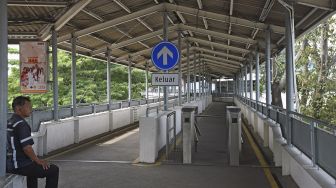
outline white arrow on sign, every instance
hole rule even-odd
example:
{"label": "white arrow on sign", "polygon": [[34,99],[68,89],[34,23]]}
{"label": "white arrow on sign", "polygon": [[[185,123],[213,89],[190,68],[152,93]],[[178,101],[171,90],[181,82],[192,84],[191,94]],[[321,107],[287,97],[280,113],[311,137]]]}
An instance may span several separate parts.
{"label": "white arrow on sign", "polygon": [[157,55],[157,59],[159,59],[162,55],[163,57],[163,65],[167,65],[168,63],[168,55],[172,58],[173,58],[173,54],[165,45],[159,52]]}

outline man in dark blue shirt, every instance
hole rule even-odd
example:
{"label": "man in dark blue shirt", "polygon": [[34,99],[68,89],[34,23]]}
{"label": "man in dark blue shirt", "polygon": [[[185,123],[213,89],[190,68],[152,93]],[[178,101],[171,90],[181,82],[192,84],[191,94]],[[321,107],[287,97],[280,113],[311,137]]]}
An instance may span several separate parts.
{"label": "man in dark blue shirt", "polygon": [[27,176],[27,188],[37,188],[37,178],[46,178],[46,188],[57,188],[58,184],[59,168],[55,165],[52,164],[50,165],[44,160],[39,159],[36,155],[32,147],[34,143],[33,139],[31,135],[31,129],[25,119],[31,115],[32,109],[31,103],[29,97],[19,96],[14,99],[12,105],[14,112],[13,116],[8,120],[7,127],[7,172],[20,175]]}

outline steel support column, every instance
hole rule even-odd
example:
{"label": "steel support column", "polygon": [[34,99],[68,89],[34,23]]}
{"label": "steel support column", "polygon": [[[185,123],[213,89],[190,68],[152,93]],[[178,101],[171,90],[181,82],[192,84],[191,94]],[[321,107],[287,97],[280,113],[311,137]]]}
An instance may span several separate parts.
{"label": "steel support column", "polygon": [[205,82],[204,81],[205,77],[204,79],[205,74],[204,69],[204,61],[202,61],[201,68],[201,72],[202,78],[201,76],[202,80],[202,94],[201,95],[203,99],[204,95],[204,91],[205,85],[204,86]]}
{"label": "steel support column", "polygon": [[[184,82],[183,87],[183,93],[184,97],[186,94],[186,89],[187,81],[185,80],[187,80],[185,76],[185,75],[182,74],[183,82]],[[184,100],[183,99],[183,101],[184,101]]]}
{"label": "steel support column", "polygon": [[208,95],[212,94],[211,93],[211,77],[209,72],[208,74]]}
{"label": "steel support column", "polygon": [[160,86],[157,86],[158,91],[158,95],[159,107],[160,105]]}
{"label": "steel support column", "polygon": [[58,106],[58,71],[57,67],[58,63],[57,52],[57,34],[54,28],[52,30],[52,53],[53,77],[53,116],[55,121],[58,121],[59,119]]}
{"label": "steel support column", "polygon": [[209,94],[210,88],[209,90],[210,87],[209,82],[210,84],[210,80],[209,76],[210,78],[209,73],[207,70],[207,75],[206,79],[207,77],[206,81],[207,95],[209,95]]}
{"label": "steel support column", "polygon": [[189,45],[187,42],[187,70],[188,68],[187,75],[187,103],[190,103],[190,59],[189,55],[190,57],[189,50]]}
{"label": "steel support column", "polygon": [[199,54],[198,59],[198,96],[200,100],[201,98],[201,81],[202,77],[201,72],[202,72],[201,69],[201,57],[199,52],[198,56]]}
{"label": "steel support column", "polygon": [[[182,69],[181,64],[182,62],[180,57],[178,64],[178,73],[179,77],[178,75],[179,80],[178,87],[178,105],[181,106],[182,104],[182,89],[181,91],[182,87]],[[178,31],[178,50],[180,54],[181,52],[181,31]]]}
{"label": "steel support column", "polygon": [[213,94],[212,93],[212,77],[210,75],[209,82],[209,95]]}
{"label": "steel support column", "polygon": [[240,78],[241,92],[241,97],[244,97],[244,87],[243,72],[243,66],[240,71]]}
{"label": "steel support column", "polygon": [[221,76],[219,79],[219,93],[223,93],[221,91]]}
{"label": "steel support column", "polygon": [[6,173],[6,154],[7,132],[7,112],[8,106],[7,108],[8,92],[8,33],[7,28],[8,30],[7,7],[7,0],[2,0],[0,3],[0,177],[4,177]]}
{"label": "steel support column", "polygon": [[200,88],[199,89],[199,94],[200,100],[203,96],[203,69],[202,68],[203,62],[200,61],[199,64],[199,73],[200,77],[199,84]]}
{"label": "steel support column", "polygon": [[194,89],[193,87],[194,92],[193,90],[194,95],[193,96],[195,102],[196,100],[196,84],[197,80],[196,73],[196,53],[194,50],[194,59],[193,68],[194,80],[193,78],[194,82],[193,85],[194,83]]}
{"label": "steel support column", "polygon": [[237,72],[236,79],[237,77],[237,86],[236,84],[237,90],[237,95],[240,96],[240,72]]}
{"label": "steel support column", "polygon": [[286,110],[287,114],[288,134],[288,144],[291,145],[292,141],[292,132],[291,134],[292,126],[291,121],[290,112],[294,111],[294,98],[295,100],[294,93],[294,62],[294,31],[294,12],[291,10],[287,10],[286,13],[286,44]]}
{"label": "steel support column", "polygon": [[131,90],[132,84],[131,76],[132,70],[131,63],[131,59],[129,56],[128,63],[128,101],[130,102],[132,99],[132,94],[131,96],[132,92],[132,88]]}
{"label": "steel support column", "polygon": [[[208,74],[205,69],[204,67],[204,97],[208,96],[207,95],[208,82],[207,84],[208,77]],[[205,65],[204,66],[205,68]]]}
{"label": "steel support column", "polygon": [[252,58],[250,58],[249,66],[250,70],[249,69],[250,76],[249,74],[250,84],[250,100],[254,99],[253,98],[253,86],[252,73],[253,69],[252,62]]}
{"label": "steel support column", "polygon": [[243,91],[242,78],[242,67],[239,72],[239,81],[240,89],[239,87],[240,93],[241,98],[243,95]]}
{"label": "steel support column", "polygon": [[146,97],[146,100],[148,100],[148,61],[145,66],[146,67],[145,82]]}
{"label": "steel support column", "polygon": [[[163,37],[164,41],[168,41],[168,34],[166,33],[168,33],[167,29],[168,31],[168,25],[167,12],[164,12],[163,15]],[[168,93],[167,86],[163,86],[163,90],[164,102],[164,110],[167,111],[168,109]],[[179,52],[181,48],[180,47],[179,45]]]}
{"label": "steel support column", "polygon": [[259,74],[259,53],[257,49],[256,51],[256,55],[255,53],[256,57],[255,56],[256,60],[255,69],[256,81],[256,102],[259,102],[260,91],[260,87]]}
{"label": "steel support column", "polygon": [[242,88],[241,83],[241,70],[240,68],[238,75],[238,85],[239,83],[238,91],[240,97],[241,95],[241,86]]}
{"label": "steel support column", "polygon": [[107,101],[109,105],[109,110],[111,110],[111,103],[112,105],[111,96],[111,50],[109,49],[108,48],[106,52],[107,62]]}
{"label": "steel support column", "polygon": [[241,70],[240,68],[238,76],[239,90],[239,96],[241,96],[242,89],[241,80]]}
{"label": "steel support column", "polygon": [[244,82],[245,89],[244,87],[245,91],[245,97],[247,100],[248,96],[247,94],[248,88],[247,75],[248,69],[247,71],[248,67],[247,69],[248,65],[246,63],[244,72],[245,76],[245,84]]}
{"label": "steel support column", "polygon": [[76,59],[77,61],[76,54],[76,40],[78,40],[74,37],[73,36],[71,40],[72,50],[71,48],[72,56],[71,72],[71,76],[72,94],[72,100],[73,116],[76,117],[77,115],[77,109],[76,92]]}
{"label": "steel support column", "polygon": [[266,78],[265,82],[266,86],[266,103],[268,109],[271,104],[271,77],[270,66],[271,54],[270,43],[271,43],[270,39],[271,35],[271,31],[268,29],[266,30],[265,31],[265,40],[266,44],[265,53],[265,66]]}
{"label": "steel support column", "polygon": [[238,76],[239,75],[235,74],[234,81],[235,85],[234,86],[234,95],[237,95],[238,93]]}

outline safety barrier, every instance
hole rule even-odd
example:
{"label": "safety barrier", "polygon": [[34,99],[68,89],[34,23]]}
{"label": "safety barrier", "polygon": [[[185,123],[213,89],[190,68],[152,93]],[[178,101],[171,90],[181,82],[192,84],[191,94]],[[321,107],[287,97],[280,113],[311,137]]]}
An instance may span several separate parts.
{"label": "safety barrier", "polygon": [[[111,110],[126,108],[134,106],[138,106],[146,104],[156,103],[160,101],[163,101],[163,98],[157,99],[159,98],[154,98],[156,99],[144,99],[128,101],[120,101],[112,103],[109,105],[108,103],[88,104],[77,104],[76,108],[77,116],[81,116],[86,115],[97,113],[104,112]],[[30,117],[26,119],[27,121],[31,126],[33,132],[34,132],[38,131],[41,123],[44,122],[50,121],[54,119],[53,112],[53,108],[51,107],[47,107],[45,108],[40,108],[34,109]],[[73,116],[73,108],[70,104],[65,106],[59,106],[59,119],[63,119],[68,118]],[[11,113],[8,113],[8,118],[10,118],[13,112],[9,112]],[[176,98],[177,97],[171,96],[173,97],[169,97],[169,100]]]}
{"label": "safety barrier", "polygon": [[336,177],[336,162],[333,157],[336,156],[336,126],[326,122],[321,121],[305,115],[295,112],[289,112],[288,117],[286,110],[272,105],[267,106],[265,103],[255,101],[240,97],[237,97],[243,104],[251,108],[251,110],[254,110],[275,124],[279,125],[281,129],[282,135],[286,142],[289,147],[294,146],[309,159],[312,167],[322,168],[328,174],[335,179]]}
{"label": "safety barrier", "polygon": [[[172,137],[174,145],[174,149],[176,149],[176,131],[176,113],[177,112],[173,111],[167,114],[166,123],[166,159],[170,158],[169,157],[170,145],[170,141],[171,137],[170,134],[172,130],[173,132],[173,137]],[[170,121],[171,123],[170,117],[173,116],[173,126],[171,126]]]}
{"label": "safety barrier", "polygon": [[[169,132],[175,131],[174,135],[178,135],[181,131],[182,119],[182,115],[181,110],[183,106],[197,106],[198,110],[198,113],[200,113],[210,104],[212,100],[212,96],[210,95],[199,98],[195,101],[191,101],[190,103],[183,103],[182,106],[176,106],[172,108],[169,108],[169,111],[159,111],[159,115],[157,112],[149,113],[149,111],[143,116],[140,117],[140,121],[139,125],[140,129],[139,133],[140,137],[140,148],[139,161],[146,163],[155,163],[158,156],[158,153],[162,150],[164,153],[164,148],[169,151],[169,144],[166,143],[175,143],[176,140],[173,139],[173,136],[169,137]],[[171,127],[173,120],[175,123],[175,130]],[[156,107],[149,107],[148,110],[157,109]],[[175,114],[173,118],[169,118]],[[166,144],[168,147],[165,148]]]}

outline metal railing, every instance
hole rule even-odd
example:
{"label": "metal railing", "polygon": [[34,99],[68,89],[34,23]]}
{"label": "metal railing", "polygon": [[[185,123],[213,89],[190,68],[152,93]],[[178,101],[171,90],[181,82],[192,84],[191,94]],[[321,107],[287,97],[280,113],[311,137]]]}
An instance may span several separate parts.
{"label": "metal railing", "polygon": [[212,96],[215,97],[234,97],[234,93],[212,93]]}
{"label": "metal railing", "polygon": [[[76,113],[77,111],[77,116],[81,116],[113,110],[131,107],[134,106],[156,103],[163,100],[163,98],[158,99],[157,97],[153,99],[144,99],[128,101],[117,101],[110,104],[110,107],[108,103],[85,104],[77,104]],[[51,121],[54,119],[53,112],[53,107],[45,107],[39,108],[34,109],[30,117],[25,120],[31,125],[32,132],[38,131],[41,123]],[[73,117],[73,109],[72,105],[66,105],[64,106],[59,106],[59,119],[63,119]],[[8,114],[8,119],[14,113],[10,112]],[[169,99],[170,100],[178,97],[170,96]],[[186,97],[183,97],[183,101],[184,99]]]}
{"label": "metal railing", "polygon": [[[276,106],[270,105],[267,109],[267,105],[264,103],[236,96],[236,97],[246,105],[256,110],[275,122],[280,125],[283,137],[287,140],[287,144],[292,145],[296,147],[312,161],[312,166],[318,166],[324,170],[330,175],[334,178],[336,178],[336,160],[333,159],[336,155],[336,126],[330,123],[326,122],[292,111],[287,115],[286,109],[280,108]],[[287,122],[287,118],[289,118],[289,125]],[[291,139],[288,139],[290,133]]]}
{"label": "metal railing", "polygon": [[[173,111],[167,114],[166,125],[166,159],[169,159],[170,143],[170,132],[173,131],[173,139],[172,137],[174,144],[174,149],[176,149],[176,113],[177,112]],[[173,116],[173,126],[170,126],[170,117]]]}
{"label": "metal railing", "polygon": [[[81,116],[86,115],[113,110],[131,107],[141,105],[154,103],[159,102],[159,99],[155,98],[156,99],[144,99],[128,101],[119,101],[113,102],[109,107],[109,103],[85,104],[77,104],[77,109],[76,107],[77,115],[77,116]],[[53,112],[53,108],[51,107],[44,107],[42,108],[38,108],[34,109],[30,117],[25,120],[31,125],[31,127],[33,132],[34,132],[38,131],[41,123],[44,122],[50,121],[54,119]],[[73,110],[72,105],[67,105],[65,106],[59,106],[59,119],[63,119],[73,117]],[[9,111],[8,116],[9,119],[13,113]],[[177,97],[169,97],[169,99],[172,99]],[[164,99],[160,99],[161,102]]]}
{"label": "metal railing", "polygon": [[151,107],[147,107],[146,112],[146,117],[148,117],[150,111],[154,109],[156,109],[156,113],[158,114],[159,112],[159,106],[155,106]]}

